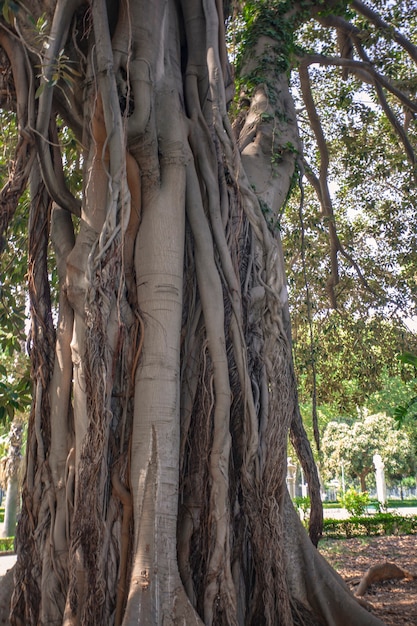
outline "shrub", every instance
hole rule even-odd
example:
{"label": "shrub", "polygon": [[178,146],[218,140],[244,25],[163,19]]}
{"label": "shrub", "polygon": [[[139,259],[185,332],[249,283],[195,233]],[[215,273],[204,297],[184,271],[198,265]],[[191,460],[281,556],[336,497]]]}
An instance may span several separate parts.
{"label": "shrub", "polygon": [[360,516],[364,514],[370,502],[369,494],[366,492],[359,493],[354,489],[350,487],[339,499],[340,503],[349,513],[355,516]]}
{"label": "shrub", "polygon": [[308,522],[310,512],[311,504],[310,497],[306,496],[296,496],[293,500],[294,504],[298,511],[301,519],[304,523]]}
{"label": "shrub", "polygon": [[324,519],[323,524],[323,537],[332,538],[349,538],[357,536],[413,534],[417,533],[417,516],[402,516],[390,513],[378,513],[372,516],[364,516],[352,517],[346,520],[334,519]]}
{"label": "shrub", "polygon": [[11,537],[7,538],[0,538],[0,553],[7,552],[14,552],[14,537]]}

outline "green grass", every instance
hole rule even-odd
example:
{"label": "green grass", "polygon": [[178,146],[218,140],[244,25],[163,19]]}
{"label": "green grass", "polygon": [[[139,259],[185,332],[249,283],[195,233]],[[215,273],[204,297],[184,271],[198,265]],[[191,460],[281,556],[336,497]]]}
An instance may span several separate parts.
{"label": "green grass", "polygon": [[409,499],[405,500],[388,500],[388,507],[393,508],[417,507],[417,499]]}
{"label": "green grass", "polygon": [[417,534],[417,516],[413,515],[404,516],[394,513],[375,513],[377,514],[356,517],[352,516],[347,519],[324,519],[323,526],[323,537],[334,538],[348,538],[362,536],[370,536],[408,534]]}
{"label": "green grass", "polygon": [[[14,552],[14,537],[9,537],[5,538],[0,538],[0,554],[3,553]],[[4,523],[4,507],[0,507],[0,523]]]}
{"label": "green grass", "polygon": [[0,553],[9,552],[14,552],[14,537],[10,537],[6,538],[0,538]]}
{"label": "green grass", "polygon": [[[389,499],[387,503],[389,508],[398,508],[417,507],[417,499],[412,499],[400,500]],[[339,502],[323,502],[323,509],[333,509],[342,508],[341,503]],[[377,500],[371,500],[370,504],[377,504]]]}
{"label": "green grass", "polygon": [[[343,539],[334,539],[326,538],[319,541],[319,551],[331,564],[336,570],[342,567],[345,561],[346,557],[352,557],[352,548],[351,544],[347,545]],[[372,537],[357,537],[358,543],[354,552],[358,553],[372,541]]]}

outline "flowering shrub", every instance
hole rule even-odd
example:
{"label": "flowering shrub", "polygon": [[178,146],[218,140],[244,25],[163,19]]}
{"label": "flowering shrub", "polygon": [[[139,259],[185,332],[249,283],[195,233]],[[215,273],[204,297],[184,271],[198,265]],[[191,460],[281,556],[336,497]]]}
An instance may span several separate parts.
{"label": "flowering shrub", "polygon": [[360,516],[364,514],[370,502],[370,500],[368,492],[358,492],[354,489],[350,487],[339,499],[341,505],[351,514],[356,516]]}

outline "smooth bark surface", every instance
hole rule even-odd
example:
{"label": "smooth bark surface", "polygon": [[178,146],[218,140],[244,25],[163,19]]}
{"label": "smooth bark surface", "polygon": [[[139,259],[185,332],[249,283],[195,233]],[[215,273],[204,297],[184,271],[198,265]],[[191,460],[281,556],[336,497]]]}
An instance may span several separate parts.
{"label": "smooth bark surface", "polygon": [[1,537],[12,537],[15,535],[17,515],[19,500],[19,482],[17,474],[9,477],[5,499],[5,505],[4,524]]}

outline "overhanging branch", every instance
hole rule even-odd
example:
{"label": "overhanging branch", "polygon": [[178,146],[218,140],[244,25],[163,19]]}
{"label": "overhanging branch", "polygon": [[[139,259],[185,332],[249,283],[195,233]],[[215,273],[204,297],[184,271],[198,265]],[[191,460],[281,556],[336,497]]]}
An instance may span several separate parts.
{"label": "overhanging branch", "polygon": [[339,283],[338,262],[337,258],[338,248],[338,240],[332,203],[328,183],[329,153],[323,131],[313,98],[307,66],[301,64],[299,69],[301,90],[312,130],[315,136],[320,155],[320,161],[319,176],[317,188],[320,203],[323,215],[326,219],[329,234],[331,273],[327,282],[327,288],[332,307],[337,309],[336,296],[335,298],[334,287]]}
{"label": "overhanging branch", "polygon": [[301,64],[306,65],[310,65],[317,64],[323,66],[336,66],[352,70],[356,76],[365,82],[375,85],[377,83],[395,96],[408,108],[412,111],[417,112],[417,103],[409,98],[399,89],[377,71],[371,62],[358,61],[341,57],[321,55],[322,54],[312,54],[298,57]]}
{"label": "overhanging branch", "polygon": [[371,22],[381,31],[389,36],[393,40],[403,47],[409,54],[413,60],[417,63],[417,46],[413,45],[411,41],[405,37],[398,31],[382,19],[380,15],[369,7],[359,0],[352,0],[351,6]]}

